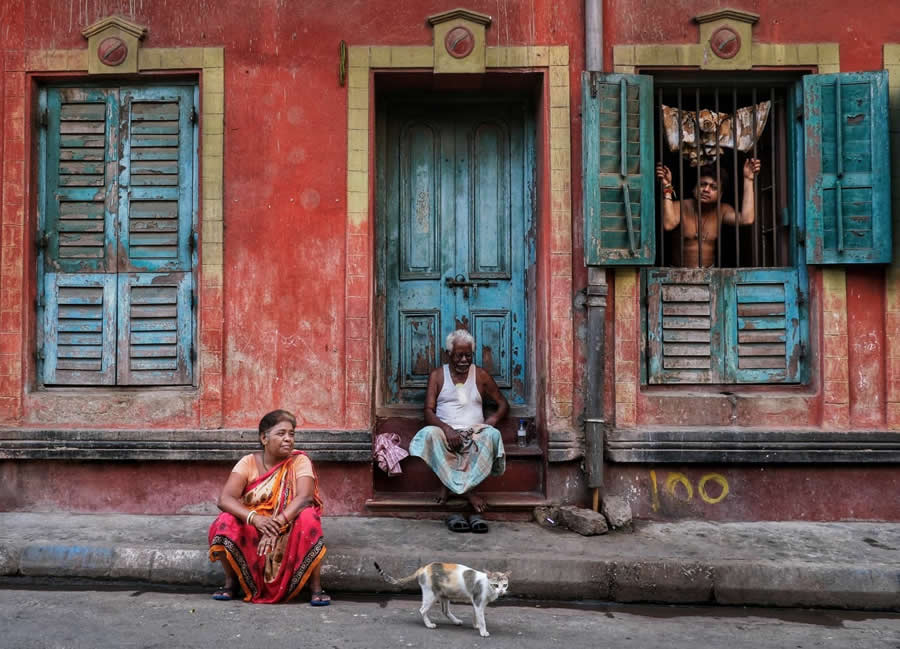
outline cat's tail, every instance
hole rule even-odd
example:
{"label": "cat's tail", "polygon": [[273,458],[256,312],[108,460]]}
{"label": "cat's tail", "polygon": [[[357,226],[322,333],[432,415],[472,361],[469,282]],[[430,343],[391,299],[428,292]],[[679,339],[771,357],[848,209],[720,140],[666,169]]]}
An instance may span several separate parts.
{"label": "cat's tail", "polygon": [[381,576],[390,584],[401,586],[409,584],[417,580],[419,572],[419,570],[407,576],[400,579],[397,579],[384,572],[377,562],[373,562],[376,569]]}

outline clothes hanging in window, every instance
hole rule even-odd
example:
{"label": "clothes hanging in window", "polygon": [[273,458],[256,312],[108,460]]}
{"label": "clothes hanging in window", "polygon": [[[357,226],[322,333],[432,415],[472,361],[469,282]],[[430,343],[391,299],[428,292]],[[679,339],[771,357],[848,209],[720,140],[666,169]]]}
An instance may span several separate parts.
{"label": "clothes hanging in window", "polygon": [[[672,152],[678,152],[680,147],[682,156],[694,167],[713,163],[722,152],[722,148],[736,148],[740,151],[749,151],[765,129],[770,108],[770,100],[756,104],[754,117],[754,106],[740,107],[735,114],[702,109],[698,112],[681,110],[680,117],[678,108],[662,105],[663,122],[669,147]],[[754,133],[754,118],[756,128]],[[735,145],[735,131],[737,136]]]}

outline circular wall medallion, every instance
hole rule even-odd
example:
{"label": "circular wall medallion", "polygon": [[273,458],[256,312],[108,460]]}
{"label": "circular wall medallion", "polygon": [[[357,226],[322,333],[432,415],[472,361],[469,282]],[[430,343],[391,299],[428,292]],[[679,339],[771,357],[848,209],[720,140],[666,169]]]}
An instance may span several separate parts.
{"label": "circular wall medallion", "polygon": [[710,37],[709,42],[711,48],[714,54],[723,59],[728,59],[732,58],[738,54],[741,48],[741,39],[738,33],[734,29],[724,26],[716,30]]}
{"label": "circular wall medallion", "polygon": [[112,67],[120,65],[126,58],[128,54],[128,48],[125,42],[121,38],[115,37],[110,37],[103,40],[98,46],[97,55],[100,61],[104,64]]}
{"label": "circular wall medallion", "polygon": [[445,37],[445,47],[448,53],[455,58],[463,58],[469,55],[473,50],[475,46],[475,37],[469,29],[463,26],[457,26],[450,30]]}

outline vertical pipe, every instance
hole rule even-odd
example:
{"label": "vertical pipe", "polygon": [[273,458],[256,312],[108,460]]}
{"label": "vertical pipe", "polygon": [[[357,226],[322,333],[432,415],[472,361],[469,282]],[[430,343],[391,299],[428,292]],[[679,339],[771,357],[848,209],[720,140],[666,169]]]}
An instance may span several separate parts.
{"label": "vertical pipe", "polygon": [[836,76],[835,83],[835,119],[837,154],[836,162],[837,166],[836,181],[835,185],[836,189],[836,230],[838,239],[837,244],[838,252],[842,254],[844,246],[842,204],[843,150],[843,140],[841,113],[842,113],[841,82],[840,78]]}
{"label": "vertical pipe", "polygon": [[[734,194],[733,198],[735,215],[738,213],[739,199],[738,189],[739,185],[738,176],[738,163],[737,122],[737,92],[736,87],[732,87],[732,95],[733,111],[732,115],[733,155],[733,178]],[[740,228],[737,219],[735,225],[735,267],[740,267]]]}
{"label": "vertical pipe", "polygon": [[[678,138],[679,184],[679,190],[677,196],[680,200],[685,201],[684,191],[683,162],[682,150],[683,146],[683,114],[682,89],[679,85],[677,92],[678,116]],[[686,260],[684,254],[684,215],[682,210],[679,210],[680,216],[679,232],[680,246],[680,251],[679,262],[682,267],[687,266]],[[685,204],[682,202],[681,207]]]}
{"label": "vertical pipe", "polygon": [[723,188],[721,181],[721,164],[719,152],[720,122],[718,118],[719,112],[719,87],[716,85],[714,97],[714,108],[716,115],[715,149],[716,153],[716,181],[718,189],[717,193],[716,210],[717,237],[716,241],[717,259],[717,267],[721,268],[722,264],[722,228],[721,199]]}
{"label": "vertical pipe", "polygon": [[703,268],[702,252],[703,244],[703,233],[704,225],[702,215],[702,208],[699,195],[700,183],[701,165],[703,149],[700,133],[700,90],[698,86],[695,90],[695,121],[694,126],[696,143],[698,150],[698,157],[696,169],[697,183],[696,185],[698,193],[697,200],[696,222],[697,230],[697,262],[698,268]]}
{"label": "vertical pipe", "polygon": [[603,0],[585,0],[585,65],[587,71],[603,72]]}
{"label": "vertical pipe", "polygon": [[[605,413],[604,408],[605,383],[606,315],[608,288],[605,267],[589,267],[586,291],[587,331],[585,343],[586,348],[585,371],[585,460],[588,486],[593,489],[593,500],[598,503],[604,480]],[[587,71],[603,73],[603,0],[585,0],[585,63]]]}

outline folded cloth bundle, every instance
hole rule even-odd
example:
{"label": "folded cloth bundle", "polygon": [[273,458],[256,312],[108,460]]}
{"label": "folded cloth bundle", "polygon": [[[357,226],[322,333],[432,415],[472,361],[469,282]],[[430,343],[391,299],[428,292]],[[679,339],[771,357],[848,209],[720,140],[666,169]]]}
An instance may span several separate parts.
{"label": "folded cloth bundle", "polygon": [[403,473],[399,462],[410,454],[405,449],[400,446],[400,438],[398,434],[394,433],[382,433],[377,436],[375,440],[374,451],[374,456],[377,461],[379,468],[390,476],[395,476]]}

